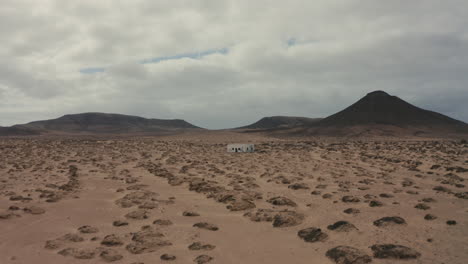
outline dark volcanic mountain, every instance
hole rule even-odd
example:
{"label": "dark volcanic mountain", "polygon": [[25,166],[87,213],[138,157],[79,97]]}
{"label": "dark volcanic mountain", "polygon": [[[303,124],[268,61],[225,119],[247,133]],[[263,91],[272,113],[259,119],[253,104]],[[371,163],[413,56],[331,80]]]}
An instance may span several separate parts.
{"label": "dark volcanic mountain", "polygon": [[395,96],[391,96],[383,91],[375,91],[370,93],[352,105],[345,109],[318,122],[317,125],[322,126],[345,126],[360,125],[377,124],[403,126],[424,126],[428,127],[441,126],[464,126],[467,124],[438,113],[422,109],[410,104]]}
{"label": "dark volcanic mountain", "polygon": [[283,128],[287,128],[310,125],[317,122],[322,119],[320,118],[295,117],[285,116],[274,116],[270,117],[265,117],[254,123],[250,125],[242,127],[236,129],[268,129]]}
{"label": "dark volcanic mountain", "polygon": [[82,134],[120,134],[133,133],[150,134],[167,133],[191,129],[199,129],[199,128],[183,120],[175,119],[171,120],[157,119],[149,119],[141,117],[118,114],[98,113],[84,113],[78,114],[65,115],[59,118],[55,119],[40,121],[36,121],[21,125],[14,126],[6,129],[22,128],[21,129],[43,134],[49,133]]}
{"label": "dark volcanic mountain", "polygon": [[468,125],[465,123],[438,113],[422,109],[410,104],[395,96],[392,96],[382,91],[375,91],[368,94],[352,105],[341,111],[335,114],[323,119],[316,123],[308,126],[307,134],[340,135],[340,136],[359,135],[375,135],[396,136],[404,134],[419,135],[445,135],[461,133],[468,133]]}
{"label": "dark volcanic mountain", "polygon": [[34,135],[38,135],[41,134],[37,131],[33,129],[23,127],[19,126],[13,126],[11,127],[0,127],[0,136],[19,136]]}

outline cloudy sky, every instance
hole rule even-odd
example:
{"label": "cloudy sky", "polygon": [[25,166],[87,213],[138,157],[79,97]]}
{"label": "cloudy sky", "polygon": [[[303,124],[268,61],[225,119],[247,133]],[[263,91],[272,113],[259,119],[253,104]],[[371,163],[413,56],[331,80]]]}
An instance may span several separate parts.
{"label": "cloudy sky", "polygon": [[372,90],[384,90],[418,106],[468,122],[468,4],[467,0],[394,0],[390,1],[358,0],[273,1],[255,0],[170,0],[98,0],[0,0],[0,126],[58,117],[64,114],[86,112],[104,112],[130,114],[158,118],[180,118],[206,128],[225,128],[249,124],[264,116],[282,115],[322,117],[335,113]]}

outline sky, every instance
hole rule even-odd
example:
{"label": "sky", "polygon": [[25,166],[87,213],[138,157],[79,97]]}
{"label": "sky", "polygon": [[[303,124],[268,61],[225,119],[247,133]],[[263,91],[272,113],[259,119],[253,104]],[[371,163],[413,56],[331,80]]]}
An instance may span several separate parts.
{"label": "sky", "polygon": [[343,109],[371,91],[383,90],[418,106],[467,122],[468,118],[468,0],[398,0],[386,1],[364,0],[281,0],[184,0],[161,1],[157,0],[83,0],[77,1],[55,0],[1,0],[0,9],[0,127],[84,112],[101,112],[126,114],[165,119],[183,119],[198,126],[214,129],[236,127],[252,123],[265,116],[281,115],[315,117],[325,117]]}

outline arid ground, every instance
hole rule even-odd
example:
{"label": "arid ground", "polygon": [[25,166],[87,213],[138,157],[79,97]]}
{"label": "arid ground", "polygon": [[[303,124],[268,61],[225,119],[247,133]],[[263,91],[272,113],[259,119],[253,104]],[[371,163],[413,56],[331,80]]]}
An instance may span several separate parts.
{"label": "arid ground", "polygon": [[[0,139],[0,264],[101,263],[270,263],[432,263],[461,264],[468,262],[468,144],[450,140],[342,139],[275,139],[259,135],[216,131],[167,137],[121,138],[63,138],[39,137]],[[226,143],[255,143],[256,153],[226,153]]]}

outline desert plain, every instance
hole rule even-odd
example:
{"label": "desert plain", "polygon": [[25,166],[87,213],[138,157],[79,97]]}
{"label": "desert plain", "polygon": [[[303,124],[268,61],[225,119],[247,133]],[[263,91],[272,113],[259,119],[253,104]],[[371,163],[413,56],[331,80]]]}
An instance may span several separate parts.
{"label": "desert plain", "polygon": [[[410,138],[271,138],[258,133],[237,133],[226,131],[204,131],[195,133],[158,137],[31,137],[0,138],[0,264],[99,263],[133,264],[172,263],[409,263],[468,264],[468,144],[462,140]],[[256,146],[255,153],[227,153],[227,143],[250,143]]]}

